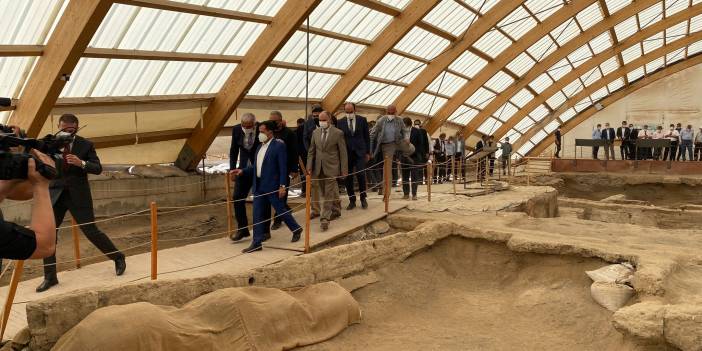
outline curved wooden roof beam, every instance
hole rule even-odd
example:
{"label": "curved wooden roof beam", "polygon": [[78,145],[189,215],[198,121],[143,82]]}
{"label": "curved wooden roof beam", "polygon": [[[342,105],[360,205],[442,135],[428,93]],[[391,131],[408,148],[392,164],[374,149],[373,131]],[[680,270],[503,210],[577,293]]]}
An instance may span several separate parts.
{"label": "curved wooden roof beam", "polygon": [[[466,125],[463,131],[465,135],[470,135],[490,116],[522,89],[527,87],[529,83],[545,72],[551,67],[593,38],[608,30],[612,27],[621,22],[647,8],[661,2],[658,0],[639,0],[623,8],[617,12],[599,22],[586,30],[577,37],[569,41],[534,65],[521,79],[515,82],[496,97]],[[448,102],[437,112],[436,117],[447,119],[456,109],[448,109],[449,104],[455,105],[455,102]],[[452,98],[462,102],[466,100],[474,93],[469,94],[460,90]]]}
{"label": "curved wooden roof beam", "polygon": [[[632,82],[627,86],[613,93],[600,101],[606,107],[646,86],[666,77],[702,63],[702,54],[698,54],[691,56],[684,60],[673,64],[640,79]],[[580,124],[587,120],[598,112],[592,105],[568,121],[564,123],[560,130],[564,134],[570,131]],[[538,155],[555,141],[550,137],[551,133],[528,152],[525,156]]]}
{"label": "curved wooden roof beam", "polygon": [[377,37],[370,46],[366,48],[342,77],[336,83],[321,103],[326,110],[335,111],[370,72],[414,26],[421,22],[424,16],[430,12],[440,1],[438,0],[413,0],[400,14],[393,19],[390,23]]}
{"label": "curved wooden roof beam", "polygon": [[289,39],[322,0],[297,0],[286,2],[273,19],[271,24],[265,28],[236,67],[201,117],[202,122],[197,125],[181,150],[175,164],[182,169],[191,169],[197,164],[252,85]]}
{"label": "curved wooden roof beam", "polygon": [[[415,99],[421,93],[446,69],[478,40],[493,28],[502,20],[512,12],[523,4],[524,0],[507,0],[492,8],[486,13],[475,21],[458,40],[437,56],[431,60],[428,64],[414,80],[402,92],[395,100],[393,104],[397,106],[398,113],[402,113]],[[426,127],[432,134],[438,127],[430,119]],[[499,57],[493,61],[487,66],[498,65]],[[484,68],[478,75],[480,76],[486,69]],[[582,3],[589,2],[595,0],[587,0]]]}
{"label": "curved wooden roof beam", "polygon": [[80,58],[114,1],[102,0],[72,0],[67,6],[29,78],[11,117],[11,123],[19,126],[27,131],[28,136],[35,137],[39,134],[50,112],[57,100],[70,75],[77,64]]}
{"label": "curved wooden roof beam", "polygon": [[[601,78],[572,97],[567,100],[559,110],[564,111],[572,107],[595,92],[620,78],[625,76],[630,72],[652,61],[682,48],[686,48],[689,45],[702,40],[702,32],[697,32],[675,41],[650,52],[634,60]],[[531,139],[535,134],[550,122],[558,118],[558,114],[552,114],[530,127],[528,131],[522,135],[518,141],[514,143],[514,148],[517,150],[525,143]]]}
{"label": "curved wooden roof beam", "polygon": [[[557,81],[546,89],[524,106],[499,127],[494,134],[499,139],[508,132],[525,117],[537,107],[545,102],[552,96],[569,84],[580,77],[613,57],[617,57],[621,52],[630,47],[639,43],[647,38],[668,28],[702,13],[702,5],[697,5],[692,8],[669,17],[639,31],[617,44],[589,59],[578,67],[562,77]],[[564,112],[567,108],[560,107],[550,115],[557,116]]]}

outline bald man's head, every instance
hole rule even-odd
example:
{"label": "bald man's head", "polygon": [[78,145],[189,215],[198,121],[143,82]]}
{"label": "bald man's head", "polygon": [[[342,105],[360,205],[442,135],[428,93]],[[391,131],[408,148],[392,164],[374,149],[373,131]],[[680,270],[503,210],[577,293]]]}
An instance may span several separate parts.
{"label": "bald man's head", "polygon": [[387,116],[388,115],[395,115],[397,114],[397,110],[395,105],[388,105],[386,109]]}

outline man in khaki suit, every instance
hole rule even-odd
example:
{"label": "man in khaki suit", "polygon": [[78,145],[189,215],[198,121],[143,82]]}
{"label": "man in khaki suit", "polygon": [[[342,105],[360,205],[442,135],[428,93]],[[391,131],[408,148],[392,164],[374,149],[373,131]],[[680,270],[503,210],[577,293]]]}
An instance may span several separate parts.
{"label": "man in khaki suit", "polygon": [[347,152],[344,134],[341,130],[332,125],[330,120],[331,116],[329,112],[323,111],[319,116],[319,121],[320,127],[314,130],[309,147],[307,161],[307,168],[312,177],[313,186],[317,187],[317,192],[320,196],[322,209],[320,221],[322,231],[326,231],[329,226],[329,222],[332,218],[332,213],[335,202],[339,201],[339,192],[337,180],[335,178],[341,176],[346,177],[348,173],[348,165]]}

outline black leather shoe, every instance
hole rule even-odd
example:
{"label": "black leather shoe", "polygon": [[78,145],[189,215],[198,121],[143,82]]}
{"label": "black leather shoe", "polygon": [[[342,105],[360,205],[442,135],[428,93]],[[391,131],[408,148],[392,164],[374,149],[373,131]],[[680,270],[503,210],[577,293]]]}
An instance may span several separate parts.
{"label": "black leather shoe", "polygon": [[239,230],[232,236],[230,236],[230,239],[235,242],[236,242],[243,239],[243,238],[251,236],[247,228],[243,230]]}
{"label": "black leather shoe", "polygon": [[56,278],[48,279],[45,278],[41,284],[36,288],[36,292],[42,292],[47,290],[53,286],[58,284],[58,280]]}
{"label": "black leather shoe", "polygon": [[271,239],[271,236],[270,232],[266,232],[268,233],[264,233],[264,237],[262,241],[264,242],[270,239]]}
{"label": "black leather shoe", "polygon": [[356,206],[355,202],[350,202],[346,209],[347,210],[353,210]]}
{"label": "black leather shoe", "polygon": [[280,228],[281,228],[282,224],[281,222],[276,222],[274,221],[271,226],[271,230],[276,230]]}
{"label": "black leather shoe", "polygon": [[262,249],[262,245],[260,244],[257,245],[252,243],[249,247],[243,249],[242,252],[243,253],[251,253],[257,251],[261,251]]}
{"label": "black leather shoe", "polygon": [[298,228],[298,229],[294,231],[292,237],[291,242],[296,242],[300,240],[303,230],[302,228]]}
{"label": "black leather shoe", "polygon": [[367,209],[368,208],[368,204],[365,198],[361,199],[361,206],[363,209]]}
{"label": "black leather shoe", "polygon": [[123,275],[126,269],[126,261],[124,257],[120,257],[122,258],[115,259],[115,271],[117,276],[119,276]]}

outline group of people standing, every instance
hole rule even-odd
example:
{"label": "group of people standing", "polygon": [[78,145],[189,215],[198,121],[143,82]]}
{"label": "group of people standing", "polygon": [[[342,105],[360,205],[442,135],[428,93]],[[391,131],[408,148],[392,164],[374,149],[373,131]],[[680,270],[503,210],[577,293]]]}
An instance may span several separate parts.
{"label": "group of people standing", "polygon": [[[606,122],[604,128],[598,123],[592,134],[592,139],[602,139],[607,141],[604,146],[606,160],[615,159],[614,144],[615,140],[620,141],[620,156],[622,160],[646,160],[695,161],[702,160],[702,126],[696,134],[690,124],[684,127],[680,123],[670,124],[668,129],[664,130],[663,126],[658,126],[651,130],[647,124],[640,128],[622,120],[622,125],[615,130]],[[638,139],[667,139],[671,141],[669,147],[635,147]],[[592,153],[593,159],[599,159],[599,147],[594,145]]]}

